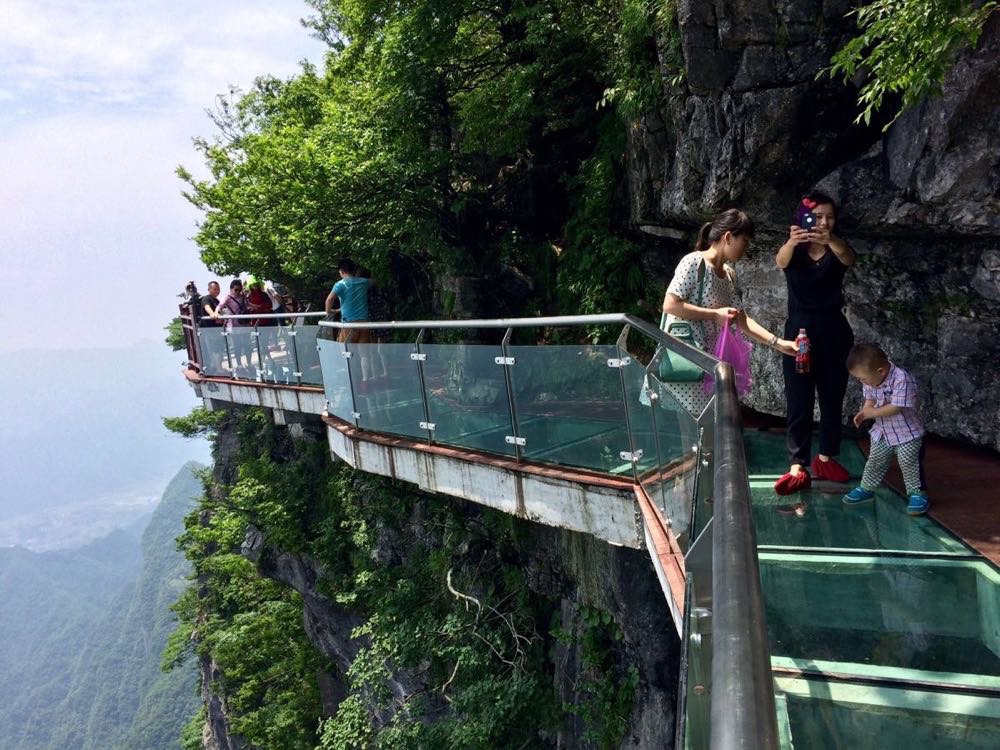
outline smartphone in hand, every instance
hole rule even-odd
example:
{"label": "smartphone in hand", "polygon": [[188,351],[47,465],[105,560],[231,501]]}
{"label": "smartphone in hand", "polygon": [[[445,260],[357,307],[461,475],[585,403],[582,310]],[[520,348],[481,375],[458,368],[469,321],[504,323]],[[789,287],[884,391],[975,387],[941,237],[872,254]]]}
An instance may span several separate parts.
{"label": "smartphone in hand", "polygon": [[816,215],[811,211],[805,211],[800,218],[800,227],[805,230],[811,232],[815,230],[817,224]]}

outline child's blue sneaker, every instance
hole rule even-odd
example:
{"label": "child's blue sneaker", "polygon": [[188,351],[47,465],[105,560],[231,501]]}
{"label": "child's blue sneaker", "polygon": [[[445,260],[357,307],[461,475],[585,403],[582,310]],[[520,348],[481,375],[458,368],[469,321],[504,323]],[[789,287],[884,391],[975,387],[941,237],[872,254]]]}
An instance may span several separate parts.
{"label": "child's blue sneaker", "polygon": [[847,505],[857,505],[871,501],[874,499],[874,492],[867,490],[860,486],[859,485],[843,496],[843,502]]}
{"label": "child's blue sneaker", "polygon": [[916,516],[925,514],[929,508],[929,501],[927,497],[921,494],[911,494],[909,498],[907,509],[907,513],[912,516]]}

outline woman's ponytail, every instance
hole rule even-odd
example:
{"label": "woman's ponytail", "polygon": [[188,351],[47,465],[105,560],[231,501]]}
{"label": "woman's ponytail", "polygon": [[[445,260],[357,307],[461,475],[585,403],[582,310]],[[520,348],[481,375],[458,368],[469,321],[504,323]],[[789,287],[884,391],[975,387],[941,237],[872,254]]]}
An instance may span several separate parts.
{"label": "woman's ponytail", "polygon": [[701,252],[709,248],[710,243],[709,236],[712,225],[712,222],[706,222],[701,228],[698,233],[696,243],[695,250]]}

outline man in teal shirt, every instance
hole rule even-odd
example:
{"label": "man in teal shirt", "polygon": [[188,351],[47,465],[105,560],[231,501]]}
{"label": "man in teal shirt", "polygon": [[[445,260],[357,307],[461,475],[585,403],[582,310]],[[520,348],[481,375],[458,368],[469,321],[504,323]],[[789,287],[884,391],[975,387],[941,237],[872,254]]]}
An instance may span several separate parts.
{"label": "man in teal shirt", "polygon": [[[335,301],[340,300],[341,322],[360,322],[369,320],[368,305],[368,294],[370,279],[358,277],[356,263],[351,258],[342,258],[338,264],[338,270],[341,278],[334,285],[325,302],[325,310],[328,316],[332,314]],[[337,340],[342,343],[369,343],[371,339],[369,329],[341,329]]]}

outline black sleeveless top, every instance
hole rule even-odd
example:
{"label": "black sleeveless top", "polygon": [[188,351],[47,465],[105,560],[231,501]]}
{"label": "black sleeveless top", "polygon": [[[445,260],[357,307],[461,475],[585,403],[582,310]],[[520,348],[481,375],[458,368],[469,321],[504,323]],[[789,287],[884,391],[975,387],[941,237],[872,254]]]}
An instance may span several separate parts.
{"label": "black sleeveless top", "polygon": [[810,258],[808,252],[808,245],[801,244],[795,248],[791,261],[784,270],[788,289],[788,312],[790,316],[796,313],[839,313],[844,305],[844,299],[842,287],[847,268],[830,249],[817,261]]}

